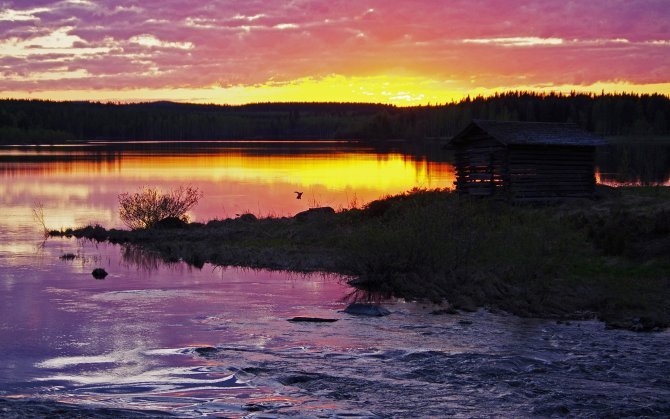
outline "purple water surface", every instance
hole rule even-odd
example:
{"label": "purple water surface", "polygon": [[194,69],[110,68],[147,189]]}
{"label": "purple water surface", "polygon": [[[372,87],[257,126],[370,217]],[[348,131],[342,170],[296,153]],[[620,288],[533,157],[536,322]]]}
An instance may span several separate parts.
{"label": "purple water surface", "polygon": [[[200,270],[181,263],[167,264],[134,248],[70,239],[44,239],[31,210],[42,204],[45,222],[51,229],[96,222],[119,227],[115,195],[146,184],[166,186],[189,183],[205,190],[205,199],[191,214],[200,221],[250,209],[257,213],[291,214],[311,206],[310,200],[342,206],[413,187],[448,187],[453,173],[446,163],[430,163],[401,155],[384,155],[345,149],[282,154],[279,162],[262,150],[222,150],[183,155],[179,152],[86,150],[5,151],[0,158],[0,396],[54,400],[81,405],[163,410],[183,416],[352,416],[356,417],[463,416],[670,416],[670,333],[640,334],[607,330],[597,321],[563,324],[486,312],[439,315],[429,314],[437,307],[401,301],[384,301],[393,314],[382,318],[355,317],[341,312],[351,291],[339,276],[320,274],[307,275],[206,266]],[[329,317],[338,322],[325,324],[287,322],[293,316]],[[110,273],[104,280],[95,280],[90,272],[99,266]],[[293,190],[304,190],[307,201],[295,199]],[[68,252],[76,256],[70,260],[60,259]]]}

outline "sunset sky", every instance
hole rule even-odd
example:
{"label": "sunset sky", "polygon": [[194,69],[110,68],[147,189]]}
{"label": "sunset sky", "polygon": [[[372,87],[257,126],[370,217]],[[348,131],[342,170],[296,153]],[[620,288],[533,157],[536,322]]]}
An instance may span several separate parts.
{"label": "sunset sky", "polygon": [[188,1],[166,0],[0,0],[0,97],[75,100],[129,101],[164,100],[233,104],[264,101],[366,101],[404,105],[448,102],[472,95],[511,90],[615,92],[620,91],[670,94],[670,0],[587,0],[571,1],[543,0],[292,0],[286,1],[234,0]]}

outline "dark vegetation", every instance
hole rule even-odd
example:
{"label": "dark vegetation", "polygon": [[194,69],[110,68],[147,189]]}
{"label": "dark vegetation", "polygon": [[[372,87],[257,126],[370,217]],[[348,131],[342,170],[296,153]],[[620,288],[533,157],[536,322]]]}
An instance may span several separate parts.
{"label": "dark vegetation", "polygon": [[202,192],[197,187],[180,187],[167,192],[162,192],[155,188],[145,187],[134,194],[124,193],[119,195],[119,211],[120,219],[131,229],[151,228],[161,221],[164,226],[169,223],[179,226],[189,221],[187,212],[196,205],[202,196]]}
{"label": "dark vegetation", "polygon": [[362,208],[340,211],[309,211],[290,218],[257,218],[250,214],[235,219],[217,220],[171,228],[156,228],[131,231],[107,230],[99,226],[51,233],[120,243],[154,253],[168,262],[182,260],[201,268],[204,263],[302,271],[332,271],[352,276],[355,287],[377,294],[446,303],[447,309],[474,310],[480,307],[503,310],[520,315],[562,319],[599,317],[610,326],[641,330],[659,330],[670,324],[670,233],[670,191],[667,187],[619,188],[600,187],[598,200],[567,203],[557,206],[518,206],[487,200],[468,199],[446,191],[415,191],[374,201]]}
{"label": "dark vegetation", "polygon": [[609,171],[608,175],[618,182],[625,183],[631,182],[646,185],[662,184],[670,180],[670,142],[654,137],[647,139],[643,137],[609,139],[610,145],[599,150],[597,164],[602,171]]}
{"label": "dark vegetation", "polygon": [[13,100],[0,100],[0,143],[22,144],[96,140],[197,140],[220,139],[348,139],[381,140],[395,139],[418,140],[451,137],[474,118],[485,119],[558,122],[574,122],[591,132],[605,136],[670,135],[670,98],[660,95],[605,94],[601,95],[575,94],[541,94],[522,92],[512,92],[488,97],[467,98],[459,102],[440,105],[401,108],[389,105],[349,103],[273,103],[232,106],[182,104],[166,102],[131,104]]}

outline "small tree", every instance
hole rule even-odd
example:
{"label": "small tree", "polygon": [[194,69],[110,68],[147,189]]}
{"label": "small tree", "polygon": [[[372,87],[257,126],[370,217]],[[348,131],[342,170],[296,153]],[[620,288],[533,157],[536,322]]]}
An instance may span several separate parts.
{"label": "small tree", "polygon": [[147,187],[142,187],[139,192],[133,194],[125,193],[119,195],[120,212],[120,219],[132,230],[152,227],[157,222],[169,217],[174,217],[184,221],[188,221],[187,211],[196,205],[203,194],[197,187],[180,187],[171,191],[164,193],[155,188]]}

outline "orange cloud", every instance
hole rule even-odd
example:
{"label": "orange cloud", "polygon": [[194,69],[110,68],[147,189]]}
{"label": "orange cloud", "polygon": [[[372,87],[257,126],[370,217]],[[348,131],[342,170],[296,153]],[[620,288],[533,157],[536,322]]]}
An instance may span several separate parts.
{"label": "orange cloud", "polygon": [[166,99],[234,103],[274,100],[343,100],[411,104],[448,101],[468,94],[521,88],[589,91],[603,85],[616,90],[643,91],[658,87],[666,93],[670,70],[670,8],[660,0],[615,1],[597,0],[588,2],[457,0],[378,1],[313,0],[297,2],[232,1],[194,1],[187,7],[157,0],[126,0],[74,1],[16,0],[3,3],[5,10],[0,13],[0,96],[116,100]]}

